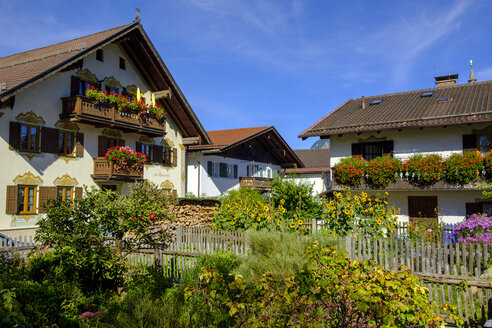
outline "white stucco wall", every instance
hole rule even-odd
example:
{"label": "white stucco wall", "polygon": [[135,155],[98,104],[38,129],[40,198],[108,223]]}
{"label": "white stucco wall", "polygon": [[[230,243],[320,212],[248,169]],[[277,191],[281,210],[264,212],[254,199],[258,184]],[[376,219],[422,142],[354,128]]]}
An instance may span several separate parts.
{"label": "white stucco wall", "polygon": [[[267,170],[272,170],[272,178],[275,171],[276,172],[280,172],[280,166],[267,163],[256,162],[241,160],[213,155],[204,155],[198,152],[187,154],[187,192],[199,196],[217,197],[228,190],[239,189],[239,177],[247,177],[247,165],[250,164],[258,165],[261,173],[263,177],[268,177]],[[229,165],[238,165],[238,178],[210,177],[207,172],[207,161],[211,161],[214,163],[225,163]]]}
{"label": "white stucco wall", "polygon": [[285,175],[283,176],[287,179],[291,179],[299,183],[306,183],[312,185],[313,189],[313,193],[316,195],[320,194],[327,189],[331,188],[330,177],[329,179],[330,173],[328,172],[326,173],[313,173],[309,174]]}
{"label": "white stucco wall", "polygon": [[[66,174],[78,181],[77,186],[95,186],[96,184],[91,177],[93,170],[93,158],[97,157],[98,139],[104,128],[96,128],[92,125],[76,123],[84,134],[84,144],[85,152],[83,158],[69,158],[51,154],[39,153],[30,159],[26,156],[9,149],[9,122],[16,121],[17,115],[31,111],[42,117],[46,123],[42,126],[54,128],[62,111],[62,104],[61,97],[70,96],[70,90],[71,76],[75,74],[76,70],[58,73],[23,91],[16,95],[14,110],[2,109],[0,120],[0,151],[2,158],[0,162],[0,168],[3,173],[0,177],[0,230],[26,226],[34,226],[38,219],[38,215],[5,215],[6,201],[6,186],[14,184],[13,180],[18,176],[29,172],[42,179],[41,186],[53,186],[53,180]],[[151,98],[149,88],[139,73],[119,46],[115,45],[109,45],[104,48],[104,62],[100,62],[95,59],[95,53],[85,58],[83,68],[88,68],[100,80],[113,75],[123,86],[134,84],[141,89],[148,102]],[[184,196],[185,182],[185,155],[181,134],[171,120],[167,118],[166,129],[167,133],[165,137],[178,151],[177,167],[165,167],[158,165],[146,165],[144,171],[144,178],[159,185],[167,181],[172,183],[180,196]],[[121,132],[121,136],[125,141],[125,145],[134,148],[141,135],[134,133],[127,133]],[[119,56],[126,58],[126,70],[119,69]],[[128,183],[107,182],[113,184],[119,184],[122,192],[128,192]],[[154,143],[159,145],[163,138],[155,138]]]}

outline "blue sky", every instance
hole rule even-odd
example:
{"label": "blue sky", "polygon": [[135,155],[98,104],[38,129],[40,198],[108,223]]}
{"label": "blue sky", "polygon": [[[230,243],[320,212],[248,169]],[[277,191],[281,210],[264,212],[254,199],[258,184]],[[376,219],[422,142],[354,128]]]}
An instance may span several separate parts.
{"label": "blue sky", "polygon": [[492,0],[333,1],[329,0],[224,0],[88,1],[78,2],[54,0],[44,1],[3,0],[0,15],[0,57],[82,36],[131,22],[135,16],[135,7],[140,8],[144,28],[204,126],[208,130],[273,125],[294,149],[309,148],[316,138],[301,141],[297,135],[349,98],[434,87],[433,76],[454,73],[460,73],[459,83],[465,83],[469,73],[469,60],[473,58],[475,75],[479,81],[492,79]]}

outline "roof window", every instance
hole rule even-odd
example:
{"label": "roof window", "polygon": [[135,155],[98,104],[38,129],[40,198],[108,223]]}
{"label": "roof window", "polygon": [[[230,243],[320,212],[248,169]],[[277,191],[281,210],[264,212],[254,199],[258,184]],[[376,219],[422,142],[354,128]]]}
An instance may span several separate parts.
{"label": "roof window", "polygon": [[423,97],[431,97],[434,93],[434,91],[424,91],[426,92],[422,92],[420,96]]}
{"label": "roof window", "polygon": [[380,104],[383,100],[383,98],[378,98],[380,99],[376,99],[370,102],[370,105],[375,105]]}
{"label": "roof window", "polygon": [[437,99],[438,104],[439,103],[443,102],[447,102],[451,100],[447,97],[441,97]]}

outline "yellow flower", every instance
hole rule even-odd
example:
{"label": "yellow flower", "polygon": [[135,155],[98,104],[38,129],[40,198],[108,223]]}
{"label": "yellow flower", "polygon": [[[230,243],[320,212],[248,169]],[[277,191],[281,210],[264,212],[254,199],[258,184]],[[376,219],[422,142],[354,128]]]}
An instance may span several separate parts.
{"label": "yellow flower", "polygon": [[362,198],[362,202],[366,202],[366,198]]}
{"label": "yellow flower", "polygon": [[344,211],[344,212],[347,216],[350,212],[348,209]]}
{"label": "yellow flower", "polygon": [[281,225],[281,221],[279,219],[277,222],[278,227],[279,226]]}
{"label": "yellow flower", "polygon": [[269,216],[268,215],[267,220],[271,220],[271,217]]}
{"label": "yellow flower", "polygon": [[321,218],[324,219],[326,217],[323,215],[321,215]]}
{"label": "yellow flower", "polygon": [[362,191],[361,196],[365,198],[366,196],[367,198],[367,193],[363,192]]}
{"label": "yellow flower", "polygon": [[308,230],[312,228],[310,227],[309,225],[307,228]]}
{"label": "yellow flower", "polygon": [[257,229],[257,225],[252,226],[255,228],[253,229]]}
{"label": "yellow flower", "polygon": [[282,213],[285,213],[285,208],[281,207],[280,209]]}
{"label": "yellow flower", "polygon": [[355,195],[354,198],[355,200],[359,200],[359,196]]}
{"label": "yellow flower", "polygon": [[268,206],[265,205],[264,208],[265,211],[268,211],[269,207],[268,209]]}
{"label": "yellow flower", "polygon": [[295,222],[291,222],[290,227],[291,228],[295,228],[296,224]]}
{"label": "yellow flower", "polygon": [[388,195],[388,192],[385,192],[385,195]]}
{"label": "yellow flower", "polygon": [[299,225],[302,225],[303,224],[303,220],[299,219],[298,222]]}
{"label": "yellow flower", "polygon": [[284,198],[283,200],[282,198],[280,201],[280,205],[281,203],[283,205],[285,202]]}
{"label": "yellow flower", "polygon": [[254,218],[254,214],[252,213],[250,213],[250,217],[253,218]]}
{"label": "yellow flower", "polygon": [[258,216],[256,220],[259,222],[261,221],[261,218],[259,217]]}
{"label": "yellow flower", "polygon": [[297,217],[297,214],[292,215],[295,217]]}
{"label": "yellow flower", "polygon": [[379,202],[379,198],[377,198],[376,197],[375,202]]}

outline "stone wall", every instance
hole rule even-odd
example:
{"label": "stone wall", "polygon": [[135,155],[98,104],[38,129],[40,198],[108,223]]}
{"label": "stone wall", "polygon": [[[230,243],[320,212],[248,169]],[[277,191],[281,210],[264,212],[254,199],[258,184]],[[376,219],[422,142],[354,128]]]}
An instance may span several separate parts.
{"label": "stone wall", "polygon": [[174,208],[174,212],[176,219],[175,223],[178,225],[187,226],[199,226],[210,225],[215,213],[218,209],[220,205],[220,201],[216,199],[204,199],[184,198],[180,198]]}

